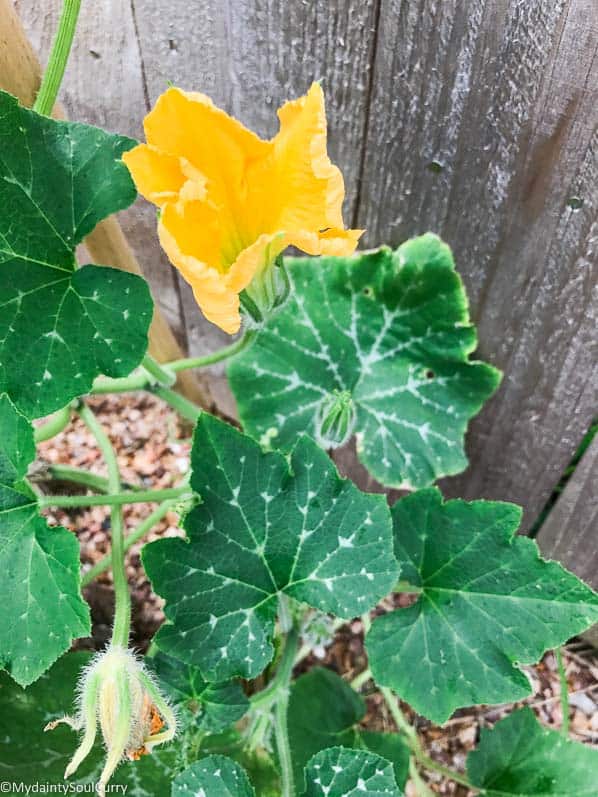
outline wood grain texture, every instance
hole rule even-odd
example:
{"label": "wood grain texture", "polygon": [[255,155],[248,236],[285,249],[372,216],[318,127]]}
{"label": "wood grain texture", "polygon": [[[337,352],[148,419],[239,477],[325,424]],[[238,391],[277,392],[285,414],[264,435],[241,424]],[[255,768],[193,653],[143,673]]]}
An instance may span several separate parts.
{"label": "wood grain texture", "polygon": [[[598,205],[596,143],[598,68],[598,7],[592,0],[520,2],[514,0],[382,1],[366,150],[356,221],[369,229],[367,243],[395,243],[431,228],[452,245],[472,303],[472,314],[479,326],[480,354],[504,370],[506,376],[498,394],[472,426],[468,446],[472,464],[465,474],[442,485],[450,495],[510,499],[525,506],[524,529],[534,521],[589,425],[596,403],[596,209]],[[570,206],[573,196],[584,202],[578,211]]]}
{"label": "wood grain texture", "polygon": [[[598,534],[598,437],[595,437],[545,522],[541,527],[536,539],[544,555],[548,558],[557,560],[596,589],[598,589],[598,569],[596,561]],[[586,635],[598,647],[598,625]]]}

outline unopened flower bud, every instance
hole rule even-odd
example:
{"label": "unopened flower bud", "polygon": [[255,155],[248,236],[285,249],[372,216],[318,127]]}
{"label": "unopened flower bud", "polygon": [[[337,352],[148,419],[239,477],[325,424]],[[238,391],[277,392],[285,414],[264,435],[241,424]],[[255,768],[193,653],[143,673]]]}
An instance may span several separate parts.
{"label": "unopened flower bud", "polygon": [[337,447],[343,445],[350,437],[353,430],[355,418],[355,412],[352,397],[349,391],[334,390],[322,403],[319,414],[318,442],[325,448]]}
{"label": "unopened flower bud", "polygon": [[119,645],[110,645],[105,651],[97,655],[83,673],[78,687],[79,699],[78,710],[75,718],[67,716],[49,723],[44,730],[52,729],[64,721],[76,730],[83,730],[83,737],[80,745],[65,771],[65,779],[73,774],[89,753],[94,743],[99,722],[107,752],[105,764],[98,785],[98,794],[103,797],[107,783],[121,760],[125,758],[135,760],[148,753],[156,745],[172,739],[177,728],[174,713],[160,693],[158,688],[133,652]]}

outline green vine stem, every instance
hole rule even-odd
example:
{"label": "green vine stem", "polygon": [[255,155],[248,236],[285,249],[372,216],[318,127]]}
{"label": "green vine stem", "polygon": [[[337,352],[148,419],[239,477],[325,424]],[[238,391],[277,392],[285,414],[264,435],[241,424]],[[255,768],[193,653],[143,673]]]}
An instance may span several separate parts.
{"label": "green vine stem", "polygon": [[292,760],[288,734],[288,708],[290,688],[290,682],[298,646],[299,637],[297,627],[292,627],[286,637],[284,649],[280,664],[274,679],[276,683],[276,699],[274,711],[274,734],[281,772],[282,784],[281,797],[295,797]]}
{"label": "green vine stem", "polygon": [[[125,552],[124,543],[124,523],[121,505],[114,503],[111,508],[111,548],[112,566],[115,596],[115,613],[111,644],[127,647],[129,639],[131,615],[131,602],[126,573],[124,557]],[[118,494],[120,490],[120,475],[118,463],[114,449],[106,433],[94,414],[85,404],[81,404],[79,411],[80,416],[95,438],[107,465],[109,488],[113,493]],[[87,501],[94,496],[83,496]],[[108,498],[103,496],[99,498]]]}
{"label": "green vine stem", "polygon": [[556,647],[555,654],[560,682],[560,700],[562,715],[561,734],[567,738],[569,734],[569,690],[564,662],[561,649]]}
{"label": "green vine stem", "polygon": [[141,372],[138,373],[134,373],[126,377],[120,378],[99,377],[95,379],[92,387],[91,394],[103,394],[129,392],[147,389],[150,383],[147,373]]}
{"label": "green vine stem", "polygon": [[170,405],[174,409],[184,418],[195,425],[202,411],[200,407],[174,390],[157,384],[151,391],[154,394]]}
{"label": "green vine stem", "polygon": [[[110,493],[108,478],[76,467],[60,464],[49,464],[45,473],[48,475],[40,474],[35,476],[35,481],[44,481],[51,480],[68,482],[86,487],[94,492],[101,493]],[[140,486],[129,482],[123,482],[122,485],[126,490],[137,491],[142,489]]]}
{"label": "green vine stem", "polygon": [[53,44],[50,56],[34,106],[33,110],[42,115],[51,115],[64,74],[73,41],[81,4],[81,0],[64,0],[62,12],[57,32]]}
{"label": "green vine stem", "polygon": [[[95,495],[66,495],[44,496],[39,499],[38,504],[41,509],[52,507],[71,508],[94,506],[120,506],[130,504],[154,502],[159,502],[169,499],[185,497],[191,497],[189,486],[184,486],[154,490],[143,490],[110,492],[109,494]],[[109,475],[109,484],[114,484]],[[113,485],[109,489],[114,490]]]}
{"label": "green vine stem", "polygon": [[147,354],[143,357],[142,366],[158,384],[166,387],[170,387],[176,382],[176,377],[168,366],[163,366],[156,361],[151,355]]}
{"label": "green vine stem", "polygon": [[212,353],[202,356],[191,358],[186,358],[170,362],[167,366],[170,371],[176,372],[187,369],[207,367],[208,366],[234,356],[247,347],[253,340],[256,334],[255,330],[247,330],[242,337],[230,345]]}
{"label": "green vine stem", "polygon": [[[125,537],[124,548],[125,552],[133,545],[147,534],[156,524],[160,522],[167,513],[175,508],[179,502],[179,499],[170,499],[163,502],[146,518],[138,524],[132,532]],[[81,586],[84,587],[88,585],[111,566],[112,558],[111,554],[107,554],[83,575],[81,579]]]}
{"label": "green vine stem", "polygon": [[67,406],[56,412],[44,424],[34,429],[34,439],[36,444],[49,440],[64,430],[69,423],[71,418],[71,407]]}

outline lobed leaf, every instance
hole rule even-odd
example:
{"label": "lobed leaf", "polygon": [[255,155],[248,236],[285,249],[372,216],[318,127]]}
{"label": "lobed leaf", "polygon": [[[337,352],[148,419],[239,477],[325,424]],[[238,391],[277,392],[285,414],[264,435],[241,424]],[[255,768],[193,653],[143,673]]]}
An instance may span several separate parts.
{"label": "lobed leaf", "polygon": [[406,783],[409,765],[409,752],[401,737],[395,733],[382,733],[361,730],[357,726],[365,714],[365,702],[344,680],[331,670],[318,667],[299,677],[291,686],[288,710],[288,731],[294,771],[295,782],[298,786],[303,783],[303,771],[308,762],[316,753],[331,747],[364,748],[381,755],[393,763],[396,782],[402,787]]}
{"label": "lobed leaf", "polygon": [[350,481],[341,480],[327,455],[309,438],[299,438],[288,461],[278,452],[264,453],[255,441],[219,420],[203,412],[194,431],[191,485],[203,502],[188,515],[184,524],[189,540],[163,539],[143,547],[143,563],[156,592],[166,599],[166,622],[155,637],[159,649],[198,667],[207,680],[257,676],[273,656],[270,640],[280,594],[342,617],[353,617],[372,607],[396,582],[397,566],[393,555],[390,516],[383,496],[362,494]]}
{"label": "lobed leaf", "polygon": [[285,450],[291,447],[299,433],[306,432],[327,448],[335,448],[356,433],[358,457],[375,478],[386,485],[420,487],[432,484],[437,478],[461,472],[468,463],[462,445],[467,424],[498,386],[500,373],[489,365],[468,359],[476,344],[476,332],[470,323],[466,295],[449,248],[431,233],[408,241],[393,252],[387,247],[349,257],[287,258],[292,287],[289,303],[262,328],[253,345],[230,362],[228,373],[244,428],[250,434]]}
{"label": "lobed leaf", "polygon": [[471,782],[481,789],[484,797],[595,797],[598,793],[598,751],[578,742],[567,739],[557,732],[543,727],[538,721],[530,708],[524,708],[511,714],[499,722],[491,729],[482,728],[479,746],[467,756],[467,768]]}
{"label": "lobed leaf", "polygon": [[49,527],[44,519],[38,515],[37,499],[23,481],[28,467],[35,455],[33,430],[29,422],[16,408],[6,394],[0,394],[0,573],[0,602],[3,614],[0,626],[0,667],[8,669],[14,679],[24,686],[36,680],[71,644],[73,638],[87,635],[90,629],[89,610],[80,593],[80,571],[79,546],[75,535],[62,527]]}
{"label": "lobed leaf", "polygon": [[255,792],[243,768],[237,763],[227,757],[216,755],[211,755],[193,764],[176,777],[172,785],[172,797],[217,797],[255,797]]}
{"label": "lobed leaf", "polygon": [[194,727],[212,733],[217,733],[243,717],[249,706],[249,702],[239,682],[232,681],[217,683],[209,683],[203,680],[197,667],[185,663],[159,652],[149,663],[157,675],[161,686],[168,695],[175,706],[179,707],[179,712],[184,711]]}
{"label": "lobed leaf", "polygon": [[141,360],[147,348],[147,331],[152,315],[152,302],[146,282],[140,277],[114,269],[88,265],[76,271],[75,248],[101,219],[132,204],[137,192],[120,156],[136,142],[87,125],[53,120],[21,107],[13,96],[0,91],[0,238],[0,387],[28,417],[39,417],[54,411],[89,390],[96,375],[103,373],[113,377],[127,375]]}
{"label": "lobed leaf", "polygon": [[439,489],[422,490],[398,501],[392,509],[396,555],[402,568],[402,577],[420,591],[418,602],[375,619],[365,642],[375,681],[391,688],[421,714],[440,724],[457,708],[477,703],[496,703],[516,701],[530,694],[529,680],[518,665],[536,663],[546,650],[557,646],[598,621],[598,595],[556,562],[542,560],[534,540],[516,535],[522,511],[514,504],[486,501],[443,500]]}
{"label": "lobed leaf", "polygon": [[307,787],[304,797],[382,797],[386,795],[392,797],[403,797],[395,781],[392,764],[376,754],[339,747],[335,747],[321,752],[311,759],[305,771]]}

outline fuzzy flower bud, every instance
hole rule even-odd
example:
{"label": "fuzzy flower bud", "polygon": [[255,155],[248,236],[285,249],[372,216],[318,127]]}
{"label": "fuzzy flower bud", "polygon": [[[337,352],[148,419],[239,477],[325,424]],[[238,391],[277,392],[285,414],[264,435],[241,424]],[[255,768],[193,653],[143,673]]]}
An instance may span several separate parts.
{"label": "fuzzy flower bud", "polygon": [[105,764],[98,785],[98,795],[104,797],[106,785],[120,761],[125,758],[135,760],[150,752],[155,745],[168,741],[173,738],[176,728],[174,713],[141,663],[132,651],[117,645],[110,645],[105,651],[95,656],[82,675],[78,687],[78,709],[75,717],[67,716],[49,723],[44,730],[51,730],[62,721],[83,732],[81,743],[65,771],[65,779],[73,774],[92,749],[99,723],[107,752]]}

